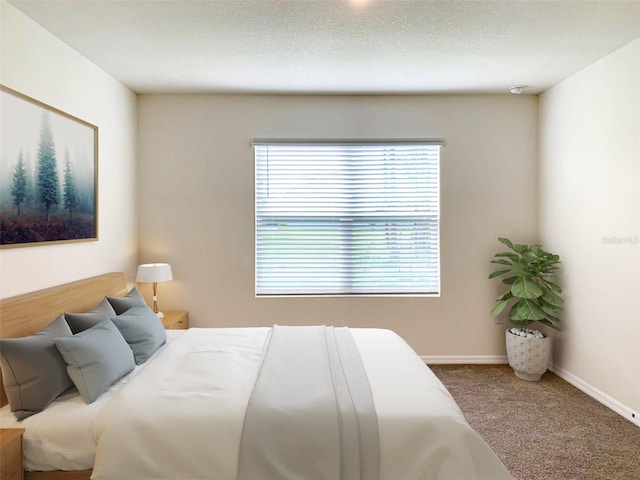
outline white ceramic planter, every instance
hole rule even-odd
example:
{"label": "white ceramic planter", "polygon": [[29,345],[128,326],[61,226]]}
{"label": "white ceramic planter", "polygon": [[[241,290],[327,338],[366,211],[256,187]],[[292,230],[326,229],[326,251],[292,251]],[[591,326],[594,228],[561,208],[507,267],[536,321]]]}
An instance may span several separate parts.
{"label": "white ceramic planter", "polygon": [[547,369],[549,361],[551,348],[551,341],[550,337],[538,338],[531,338],[523,337],[513,334],[508,330],[506,330],[506,347],[509,364],[518,378],[529,381],[538,381]]}

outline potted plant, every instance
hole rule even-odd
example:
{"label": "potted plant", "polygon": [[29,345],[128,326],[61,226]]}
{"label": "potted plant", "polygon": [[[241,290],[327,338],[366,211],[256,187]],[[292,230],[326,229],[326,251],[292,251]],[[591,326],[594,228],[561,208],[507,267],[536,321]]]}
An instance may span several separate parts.
{"label": "potted plant", "polygon": [[557,330],[560,320],[556,315],[562,311],[562,288],[552,281],[560,263],[559,256],[546,251],[539,245],[531,245],[515,244],[504,237],[497,240],[508,247],[509,251],[497,253],[491,263],[501,266],[489,275],[489,279],[504,276],[501,282],[508,287],[497,299],[498,304],[491,310],[492,316],[499,316],[507,307],[509,321],[515,326],[506,331],[506,342],[509,364],[519,378],[536,382],[547,369],[550,353],[550,338],[538,330],[527,327],[537,322]]}

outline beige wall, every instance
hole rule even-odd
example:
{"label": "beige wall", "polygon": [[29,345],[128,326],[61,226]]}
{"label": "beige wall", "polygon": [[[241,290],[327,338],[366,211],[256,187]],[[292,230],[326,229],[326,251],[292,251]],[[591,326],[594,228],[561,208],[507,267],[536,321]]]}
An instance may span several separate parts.
{"label": "beige wall", "polygon": [[0,250],[0,297],[4,298],[29,291],[110,271],[125,271],[131,276],[135,272],[137,250],[135,197],[136,183],[136,98],[133,93],[9,4],[2,0],[0,17],[1,43],[0,83],[24,94],[99,127],[99,242],[93,242],[43,246]]}
{"label": "beige wall", "polygon": [[562,281],[566,290],[566,308],[563,334],[555,335],[553,361],[557,368],[594,388],[604,401],[621,410],[640,412],[640,383],[639,379],[640,353],[637,333],[640,320],[637,301],[640,290],[640,89],[640,38],[553,87],[540,96],[540,239],[551,249],[558,252],[563,259]]}
{"label": "beige wall", "polygon": [[[286,324],[326,324],[391,328],[404,336],[421,355],[467,355],[492,356],[504,354],[504,326],[496,324],[490,314],[498,286],[488,280],[489,261],[499,245],[495,238],[503,234],[522,242],[537,238],[537,97],[525,96],[380,96],[269,96],[143,95],[139,97],[139,253],[141,262],[168,261],[173,265],[175,281],[159,285],[160,309],[190,309],[193,326],[228,326]],[[442,296],[438,298],[254,298],[254,191],[252,138],[443,138],[442,161]],[[141,288],[149,296],[149,285]]]}

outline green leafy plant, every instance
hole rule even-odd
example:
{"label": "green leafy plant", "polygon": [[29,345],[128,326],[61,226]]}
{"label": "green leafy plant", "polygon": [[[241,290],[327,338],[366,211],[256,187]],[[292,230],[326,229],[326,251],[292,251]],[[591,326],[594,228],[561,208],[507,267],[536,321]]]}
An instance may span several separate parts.
{"label": "green leafy plant", "polygon": [[507,246],[511,251],[496,253],[491,263],[502,266],[489,275],[489,279],[505,276],[501,281],[509,288],[497,298],[498,305],[491,310],[492,315],[497,316],[510,306],[508,317],[511,323],[521,328],[526,328],[531,323],[539,322],[560,331],[557,325],[561,320],[555,315],[562,311],[563,300],[561,287],[552,281],[558,268],[560,256],[544,251],[540,245],[529,245],[515,244],[505,238],[498,238],[498,241]]}

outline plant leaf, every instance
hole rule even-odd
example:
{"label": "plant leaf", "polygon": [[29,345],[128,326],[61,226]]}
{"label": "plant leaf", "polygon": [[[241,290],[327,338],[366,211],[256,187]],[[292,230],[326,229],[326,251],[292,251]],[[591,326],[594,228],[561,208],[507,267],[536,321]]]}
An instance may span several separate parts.
{"label": "plant leaf", "polygon": [[490,311],[493,316],[498,316],[505,308],[508,304],[509,303],[508,300],[500,303]]}
{"label": "plant leaf", "polygon": [[515,275],[519,277],[531,277],[531,274],[530,267],[526,264],[521,261],[517,261],[519,262],[514,262],[511,267],[511,272]]}
{"label": "plant leaf", "polygon": [[525,255],[528,251],[530,247],[529,247],[526,245],[519,244],[515,244],[514,243],[513,248],[517,253],[521,255]]}
{"label": "plant leaf", "polygon": [[519,309],[521,302],[524,302],[524,299],[520,299],[517,303],[515,303],[509,312],[509,320],[513,322],[518,322],[529,321],[527,318],[523,317],[521,312]]}
{"label": "plant leaf", "polygon": [[552,328],[558,331],[562,331],[561,330],[559,327],[548,320],[544,319],[540,320],[539,321],[539,322]]}
{"label": "plant leaf", "polygon": [[547,314],[546,319],[552,322],[559,323],[561,322],[561,319],[553,315]]}
{"label": "plant leaf", "polygon": [[537,306],[535,302],[530,299],[524,298],[518,302],[517,307],[517,317],[523,319],[523,320],[536,321],[546,318],[544,312]]}
{"label": "plant leaf", "polygon": [[514,245],[509,239],[503,237],[499,237],[498,240],[498,241],[502,243],[508,247],[513,250],[515,250]]}
{"label": "plant leaf", "polygon": [[552,314],[561,312],[563,309],[559,306],[544,301],[542,297],[541,297],[536,300],[540,303],[539,304],[540,308],[546,313],[548,314]]}
{"label": "plant leaf", "polygon": [[488,278],[491,279],[503,274],[512,272],[511,271],[511,269],[507,269],[503,270],[498,270],[491,273]]}
{"label": "plant leaf", "polygon": [[499,259],[501,260],[491,260],[490,263],[498,264],[503,265],[511,266],[512,263],[506,260]]}
{"label": "plant leaf", "polygon": [[514,298],[513,295],[510,290],[507,290],[507,291],[495,300],[500,301],[509,300],[513,298]]}
{"label": "plant leaf", "polygon": [[[547,303],[556,306],[563,304],[563,299],[552,291],[546,288],[541,298]],[[545,281],[545,286],[547,285]]]}
{"label": "plant leaf", "polygon": [[519,297],[523,299],[528,299],[537,298],[543,295],[543,289],[533,281],[526,277],[518,277],[513,284],[511,288],[512,293],[515,297]]}
{"label": "plant leaf", "polygon": [[519,256],[517,254],[509,252],[500,252],[502,253],[495,254],[494,257],[506,257],[510,259],[514,262],[516,262],[519,260]]}
{"label": "plant leaf", "polygon": [[555,293],[562,294],[562,288],[558,285],[552,282],[547,280],[543,280],[544,283],[549,289],[554,291]]}

